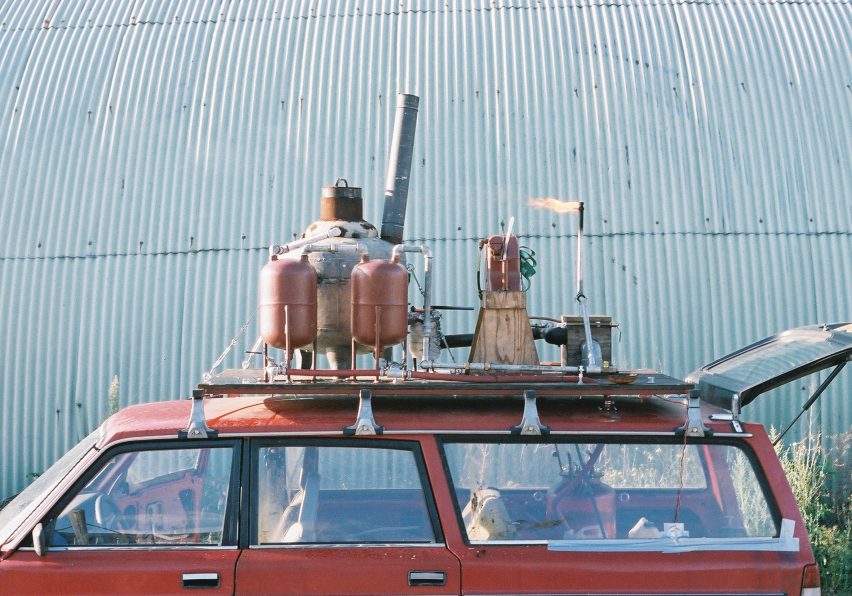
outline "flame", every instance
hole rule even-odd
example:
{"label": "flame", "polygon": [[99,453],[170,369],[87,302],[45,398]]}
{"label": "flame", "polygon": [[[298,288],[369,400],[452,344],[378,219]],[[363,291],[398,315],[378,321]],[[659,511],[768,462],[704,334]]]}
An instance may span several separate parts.
{"label": "flame", "polygon": [[545,209],[560,213],[578,212],[580,210],[582,203],[574,201],[563,201],[550,197],[545,198],[534,198],[529,200],[528,203],[531,207],[538,209]]}

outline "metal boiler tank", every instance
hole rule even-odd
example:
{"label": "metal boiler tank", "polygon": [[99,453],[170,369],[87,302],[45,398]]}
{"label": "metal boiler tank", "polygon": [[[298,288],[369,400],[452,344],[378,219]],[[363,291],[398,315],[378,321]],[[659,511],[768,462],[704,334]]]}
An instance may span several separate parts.
{"label": "metal boiler tank", "polygon": [[[309,263],[316,270],[318,279],[317,296],[318,303],[317,318],[317,351],[326,355],[330,368],[341,369],[351,368],[352,312],[352,271],[358,264],[363,253],[374,259],[389,259],[394,244],[380,238],[376,227],[362,219],[362,202],[361,189],[342,184],[339,179],[337,184],[323,188],[321,202],[321,219],[311,224],[303,234],[308,237],[324,233],[336,227],[342,232],[340,236],[328,239],[319,245],[304,248]],[[359,347],[361,353],[370,352],[369,348]]]}

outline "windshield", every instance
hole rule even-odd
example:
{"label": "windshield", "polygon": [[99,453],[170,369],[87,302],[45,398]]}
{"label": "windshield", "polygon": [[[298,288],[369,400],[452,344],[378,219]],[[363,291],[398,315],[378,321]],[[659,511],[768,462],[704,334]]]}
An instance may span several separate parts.
{"label": "windshield", "polygon": [[0,511],[0,545],[4,544],[20,525],[33,508],[37,506],[54,486],[69,473],[72,469],[96,443],[98,439],[99,429],[96,429],[70,450],[11,501]]}
{"label": "windshield", "polygon": [[584,541],[579,549],[587,548],[594,542],[641,541],[699,539],[705,540],[775,539],[780,536],[781,525],[777,510],[746,447],[732,444],[649,442],[525,442],[496,439],[492,441],[444,442],[444,452],[456,495],[458,511],[470,542]]}

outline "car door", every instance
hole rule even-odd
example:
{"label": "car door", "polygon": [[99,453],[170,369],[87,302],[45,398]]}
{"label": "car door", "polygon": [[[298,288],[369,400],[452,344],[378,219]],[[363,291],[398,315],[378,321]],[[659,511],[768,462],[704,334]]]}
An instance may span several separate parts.
{"label": "car door", "polygon": [[[790,593],[801,586],[802,570],[810,554],[800,549],[801,522],[784,518],[751,447],[744,441],[684,441],[669,434],[634,436],[629,434],[526,437],[506,435],[449,435],[440,440],[461,536],[448,534],[448,545],[462,562],[462,591],[466,594],[617,594],[754,593]],[[788,500],[785,518],[798,518],[794,502]]]}
{"label": "car door", "polygon": [[238,495],[239,443],[235,441],[183,441],[131,444],[112,449],[96,461],[42,522],[44,551],[40,557],[33,547],[21,547],[3,562],[4,590],[17,594],[155,594],[200,589],[207,593],[232,594],[234,587],[234,568],[238,557],[236,512]]}
{"label": "car door", "polygon": [[248,549],[244,551],[237,565],[236,593],[244,594],[272,592],[290,594],[458,594],[460,587],[459,562],[446,548],[417,442],[359,438],[355,439],[291,439],[254,441],[251,453],[251,506]]}

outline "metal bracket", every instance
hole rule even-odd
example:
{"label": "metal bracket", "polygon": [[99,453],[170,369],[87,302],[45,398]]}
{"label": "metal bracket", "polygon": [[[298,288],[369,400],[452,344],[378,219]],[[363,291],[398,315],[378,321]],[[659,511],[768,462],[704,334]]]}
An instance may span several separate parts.
{"label": "metal bracket", "polygon": [[730,422],[734,433],[744,434],[744,430],[739,420],[733,414],[729,413],[718,413],[710,415],[710,419],[714,421],[721,421]]}
{"label": "metal bracket", "polygon": [[517,435],[548,435],[550,432],[550,427],[546,426],[541,423],[537,409],[536,399],[537,399],[535,391],[531,389],[526,389],[523,394],[524,400],[524,408],[521,421],[519,425],[510,428],[510,433]]}
{"label": "metal bracket", "polygon": [[377,425],[374,418],[371,402],[371,391],[367,389],[363,389],[359,391],[359,406],[355,424],[342,429],[344,435],[348,436],[357,435],[381,435],[384,431],[384,427]]}
{"label": "metal bracket", "polygon": [[209,428],[206,422],[203,405],[204,391],[196,388],[192,393],[192,406],[188,426],[178,432],[178,438],[187,439],[203,439],[214,438],[218,436],[218,431]]}
{"label": "metal bracket", "polygon": [[699,392],[695,390],[691,390],[688,395],[687,412],[687,419],[684,425],[675,429],[676,436],[697,437],[713,436],[713,430],[705,426],[702,420],[701,415]]}

